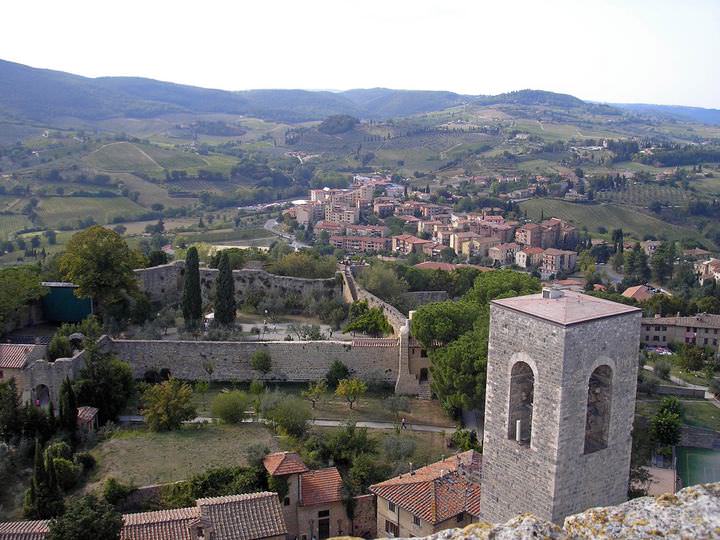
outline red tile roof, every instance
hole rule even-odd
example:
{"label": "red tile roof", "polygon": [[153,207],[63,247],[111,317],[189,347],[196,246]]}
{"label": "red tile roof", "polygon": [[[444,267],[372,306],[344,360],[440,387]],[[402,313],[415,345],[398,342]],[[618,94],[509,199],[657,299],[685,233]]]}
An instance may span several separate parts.
{"label": "red tile roof", "polygon": [[35,345],[17,344],[0,344],[0,368],[9,369],[23,369],[27,364],[28,357],[36,347]]}
{"label": "red tile roof", "polygon": [[475,516],[479,516],[481,487],[479,482],[482,456],[473,450],[432,464],[417,470],[385,481],[370,487],[371,492],[391,502],[427,522],[437,524],[465,511]]}
{"label": "red tile roof", "polygon": [[631,298],[639,302],[642,302],[649,299],[653,297],[653,294],[646,285],[639,285],[627,288],[622,294],[622,297]]}
{"label": "red tile roof", "polygon": [[123,516],[124,525],[121,534],[121,540],[191,540],[189,525],[200,516],[200,510],[196,507],[129,514]]}
{"label": "red tile roof", "polygon": [[414,265],[414,267],[423,270],[435,270],[450,271],[454,270],[458,268],[474,268],[481,271],[491,271],[491,268],[468,264],[458,264],[439,262],[430,261],[427,261]]}
{"label": "red tile roof", "polygon": [[297,453],[293,452],[277,452],[266,455],[263,461],[263,464],[269,474],[273,476],[280,476],[292,474],[298,474],[303,473],[309,470]]}
{"label": "red tile roof", "polygon": [[199,499],[197,502],[202,518],[212,525],[214,531],[213,540],[256,540],[276,536],[285,536],[288,531],[284,520],[282,507],[276,493],[268,492],[259,492],[230,496]]}
{"label": "red tile roof", "polygon": [[77,420],[86,423],[92,422],[97,415],[99,411],[97,408],[88,406],[82,406],[77,408]]}
{"label": "red tile roof", "polygon": [[0,522],[0,539],[5,540],[44,540],[48,532],[49,520],[40,520],[36,521]]}
{"label": "red tile roof", "polygon": [[301,475],[301,506],[307,506],[325,504],[342,500],[342,479],[336,467],[310,471]]}

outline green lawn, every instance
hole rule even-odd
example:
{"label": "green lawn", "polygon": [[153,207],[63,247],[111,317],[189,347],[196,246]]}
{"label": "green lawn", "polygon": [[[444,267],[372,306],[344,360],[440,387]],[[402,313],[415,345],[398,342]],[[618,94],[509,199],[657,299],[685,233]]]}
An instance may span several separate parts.
{"label": "green lawn", "polygon": [[[681,399],[684,410],[683,423],[687,425],[720,431],[720,408],[718,408],[708,401],[704,400]],[[650,418],[657,412],[661,402],[661,398],[652,398],[648,399],[638,400],[636,404],[636,414]]]}
{"label": "green lawn", "polygon": [[641,241],[645,235],[653,235],[657,237],[666,237],[673,240],[678,240],[689,238],[697,240],[704,244],[710,242],[695,230],[670,224],[652,216],[636,211],[638,210],[612,204],[579,204],[553,199],[537,199],[526,200],[520,204],[522,210],[527,211],[528,217],[534,220],[538,220],[542,213],[546,219],[550,217],[556,217],[567,220],[580,227],[586,227],[591,232],[597,232],[597,227],[601,225],[608,229],[622,228],[626,234]]}
{"label": "green lawn", "polygon": [[91,451],[99,463],[86,489],[97,487],[110,477],[138,486],[183,480],[208,468],[224,466],[236,466],[245,464],[244,450],[256,443],[262,443],[272,450],[278,448],[275,439],[267,427],[257,424],[242,424],[235,426],[214,424],[201,426],[184,426],[181,430],[156,434],[143,428],[119,430],[112,438],[100,444]]}

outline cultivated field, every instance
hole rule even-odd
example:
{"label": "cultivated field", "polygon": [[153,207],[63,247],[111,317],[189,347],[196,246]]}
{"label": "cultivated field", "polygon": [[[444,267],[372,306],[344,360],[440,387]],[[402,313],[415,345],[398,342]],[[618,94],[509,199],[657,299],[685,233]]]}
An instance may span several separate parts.
{"label": "cultivated field", "polygon": [[49,227],[57,227],[61,225],[75,225],[79,219],[91,217],[99,224],[109,223],[113,218],[120,216],[130,219],[147,212],[148,210],[124,197],[103,198],[81,197],[48,197],[40,200],[37,210],[38,215],[44,224]]}
{"label": "cultivated field", "polygon": [[656,201],[665,205],[678,206],[686,206],[692,200],[697,198],[690,192],[686,190],[669,186],[664,186],[657,184],[633,184],[621,191],[612,191],[596,192],[595,197],[597,201],[611,202],[622,205],[629,206],[647,207],[651,203]]}
{"label": "cultivated field", "polygon": [[84,160],[90,166],[101,171],[114,172],[141,172],[150,174],[155,173],[160,173],[163,167],[147,153],[134,144],[127,142],[114,142],[102,146],[85,157]]}
{"label": "cultivated field", "polygon": [[534,220],[538,220],[542,213],[546,219],[550,217],[557,217],[571,222],[579,227],[586,227],[589,232],[598,232],[598,227],[602,226],[609,230],[616,228],[622,228],[626,234],[638,240],[642,240],[647,235],[652,235],[659,238],[664,237],[671,240],[694,239],[705,244],[710,243],[696,231],[691,229],[672,225],[654,217],[635,210],[611,204],[579,204],[553,199],[532,199],[520,203],[522,210],[527,211],[528,217]]}

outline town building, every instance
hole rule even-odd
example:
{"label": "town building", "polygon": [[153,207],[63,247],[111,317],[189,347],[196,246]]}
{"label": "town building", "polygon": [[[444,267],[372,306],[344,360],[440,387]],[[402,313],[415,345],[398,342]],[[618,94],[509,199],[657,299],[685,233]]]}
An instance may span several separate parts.
{"label": "town building", "polygon": [[696,262],[694,266],[695,271],[698,277],[698,281],[701,286],[707,283],[714,283],[712,282],[720,283],[720,259],[712,258],[707,260]]}
{"label": "town building", "polygon": [[431,243],[431,241],[421,239],[412,235],[404,235],[392,236],[392,251],[406,255],[413,253],[421,253],[424,245]]}
{"label": "town building", "polygon": [[40,388],[32,391],[30,381],[26,380],[27,375],[26,368],[33,362],[44,358],[47,347],[43,345],[25,344],[0,344],[0,383],[15,379],[18,390],[21,394],[21,402],[32,402],[38,405],[48,405],[50,398],[49,393],[46,388]]}
{"label": "town building", "polygon": [[489,258],[492,259],[494,264],[504,265],[509,264],[514,264],[515,260],[515,255],[522,247],[515,243],[503,243],[489,248],[488,253]]}
{"label": "town building", "polygon": [[298,205],[290,210],[294,210],[294,216],[298,224],[307,226],[309,225],[313,225],[317,222],[323,219],[325,212],[322,204],[316,203],[308,203],[310,204]]}
{"label": "town building", "polygon": [[687,316],[659,317],[643,318],[641,341],[645,346],[666,346],[670,344],[687,344],[713,348],[716,354],[720,356],[720,315],[701,313],[695,315]]}
{"label": "town building", "polygon": [[356,224],[359,220],[360,212],[358,208],[350,206],[334,204],[329,204],[325,206],[324,217],[325,221],[330,222],[344,224]]}
{"label": "town building", "polygon": [[542,233],[540,225],[535,223],[527,223],[518,228],[515,233],[515,241],[523,246],[534,247],[541,247],[542,243]]}
{"label": "town building", "polygon": [[282,512],[289,539],[312,540],[352,534],[352,523],[348,517],[343,500],[343,483],[337,468],[333,467],[310,471],[296,452],[277,452],[266,455],[262,463],[271,477],[284,480],[287,486],[287,492],[282,501]]}
{"label": "town building", "polygon": [[649,240],[640,242],[641,247],[647,256],[650,257],[655,254],[656,251],[662,246],[663,242],[654,240]]}
{"label": "town building", "polygon": [[385,537],[400,537],[404,538],[427,536],[449,528],[463,527],[477,520],[480,510],[480,479],[482,463],[482,455],[477,452],[470,450],[379,483],[370,487],[370,491],[377,496],[377,532]]}
{"label": "town building", "polygon": [[577,253],[573,251],[551,248],[544,250],[541,267],[541,276],[550,276],[555,275],[561,272],[572,272],[575,268],[577,257]]}
{"label": "town building", "polygon": [[638,302],[643,302],[652,298],[655,294],[655,290],[651,287],[642,283],[641,285],[633,286],[628,288],[623,291],[622,295],[623,297],[632,299]]}
{"label": "town building", "polygon": [[376,225],[348,225],[345,227],[346,235],[351,236],[361,236],[384,237],[390,232],[388,227]]}
{"label": "town building", "polygon": [[332,235],[329,240],[331,245],[338,249],[342,249],[350,253],[371,252],[377,252],[388,251],[391,247],[392,243],[389,238],[370,236],[340,236]]}
{"label": "town building", "polygon": [[493,237],[474,237],[462,243],[460,247],[460,253],[467,257],[480,257],[487,258],[489,255],[489,251],[491,248],[500,244],[500,239]]}
{"label": "town building", "polygon": [[632,443],[631,434],[634,417],[641,310],[577,292],[545,287],[541,293],[491,301],[490,315],[480,514],[481,519],[494,523],[502,523],[520,514],[531,513],[543,519],[561,524],[565,517],[591,507],[617,504],[626,500]]}
{"label": "town building", "polygon": [[521,268],[528,268],[539,267],[542,263],[544,250],[539,247],[525,247],[515,253],[515,264]]}

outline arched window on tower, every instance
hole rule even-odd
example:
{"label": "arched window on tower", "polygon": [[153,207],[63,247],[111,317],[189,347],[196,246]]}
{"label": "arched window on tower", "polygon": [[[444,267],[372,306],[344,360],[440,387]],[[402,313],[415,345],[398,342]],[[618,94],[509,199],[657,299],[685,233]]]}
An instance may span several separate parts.
{"label": "arched window on tower", "polygon": [[531,441],[532,429],[534,385],[534,375],[530,366],[524,362],[518,362],[512,366],[510,382],[510,394],[508,414],[508,438],[515,440],[519,443],[529,445]]}
{"label": "arched window on tower", "polygon": [[608,365],[602,365],[595,369],[589,378],[588,389],[584,452],[586,454],[607,448],[610,422],[612,371]]}

